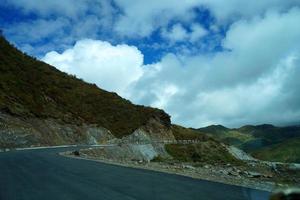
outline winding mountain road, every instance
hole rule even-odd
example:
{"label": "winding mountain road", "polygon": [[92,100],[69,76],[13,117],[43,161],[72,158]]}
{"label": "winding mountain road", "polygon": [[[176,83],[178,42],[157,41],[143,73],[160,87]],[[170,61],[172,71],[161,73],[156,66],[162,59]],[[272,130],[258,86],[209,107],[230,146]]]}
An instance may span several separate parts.
{"label": "winding mountain road", "polygon": [[0,153],[0,200],[87,200],[107,200],[160,200],[164,199],[177,200],[235,200],[267,200],[269,193],[257,190],[217,183],[180,176],[146,170],[129,168],[85,160],[68,158],[58,155],[58,152],[69,150],[75,148],[54,148],[50,149],[43,149],[15,151]]}

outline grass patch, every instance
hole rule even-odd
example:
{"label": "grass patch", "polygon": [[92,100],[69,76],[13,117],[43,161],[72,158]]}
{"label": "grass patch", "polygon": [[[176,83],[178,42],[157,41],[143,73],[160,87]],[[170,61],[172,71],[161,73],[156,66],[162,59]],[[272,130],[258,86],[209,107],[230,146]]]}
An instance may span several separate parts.
{"label": "grass patch", "polygon": [[241,164],[242,162],[236,159],[230,154],[228,152],[225,147],[221,146],[220,143],[213,141],[207,141],[196,144],[168,144],[164,147],[166,147],[166,151],[176,160],[183,162],[193,162],[213,164],[226,164],[228,163]]}
{"label": "grass patch", "polygon": [[155,156],[152,160],[151,158],[151,162],[162,162],[166,160],[159,155],[157,156]]}
{"label": "grass patch", "polygon": [[198,131],[196,131],[192,129],[187,128],[177,125],[172,125],[172,131],[174,136],[176,140],[199,140],[203,141],[207,140],[212,139],[212,138]]}

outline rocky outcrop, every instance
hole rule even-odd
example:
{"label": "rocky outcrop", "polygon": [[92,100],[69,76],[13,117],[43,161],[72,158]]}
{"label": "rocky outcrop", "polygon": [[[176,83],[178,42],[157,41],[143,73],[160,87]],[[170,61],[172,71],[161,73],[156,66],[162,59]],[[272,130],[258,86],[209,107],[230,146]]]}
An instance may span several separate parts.
{"label": "rocky outcrop", "polygon": [[108,146],[104,148],[105,147],[87,149],[83,150],[80,151],[80,155],[85,156],[83,155],[90,156],[102,159],[112,160],[124,162],[129,161],[139,161],[143,162],[145,161],[149,161],[155,157],[158,156],[158,153],[151,144],[121,144],[123,145]]}
{"label": "rocky outcrop", "polygon": [[130,135],[122,138],[122,140],[128,143],[139,142],[146,142],[150,143],[154,141],[158,141],[175,140],[175,138],[170,127],[166,125],[156,118],[150,118],[150,120],[143,126],[137,129]]}
{"label": "rocky outcrop", "polygon": [[253,158],[253,157],[242,150],[236,147],[232,146],[226,146],[227,149],[230,154],[236,158],[240,160],[249,161],[255,161],[258,159]]}
{"label": "rocky outcrop", "polygon": [[130,135],[117,140],[118,145],[103,148],[95,149],[90,149],[81,151],[81,153],[91,156],[106,159],[116,160],[123,161],[144,161],[148,162],[156,157],[169,158],[170,156],[166,151],[163,141],[175,141],[174,136],[170,127],[157,118],[151,118],[148,123],[141,127],[137,129]]}
{"label": "rocky outcrop", "polygon": [[169,155],[166,151],[164,146],[163,141],[175,141],[175,138],[170,127],[163,123],[159,120],[156,118],[151,118],[146,125],[143,126],[134,131],[133,134],[130,135],[126,137],[122,138],[122,142],[128,144],[135,144],[134,148],[138,148],[143,153],[141,154],[150,155],[145,152],[152,152],[153,150],[157,153],[151,153],[151,156],[145,156],[145,160],[150,160],[159,155],[159,156],[164,157],[169,157]]}
{"label": "rocky outcrop", "polygon": [[89,125],[83,124],[79,125],[73,124],[67,124],[55,119],[24,118],[17,117],[2,113],[0,113],[0,148],[13,148],[20,147],[43,146],[53,145],[76,144],[92,144],[107,143],[115,138],[110,132],[110,131],[102,127],[99,127],[95,125]]}
{"label": "rocky outcrop", "polygon": [[23,147],[60,145],[73,144],[105,144],[109,143],[120,144],[113,147],[98,152],[99,154],[111,159],[130,160],[141,160],[148,161],[158,156],[165,157],[169,157],[169,156],[164,147],[164,143],[160,143],[157,141],[174,140],[175,139],[170,128],[166,122],[159,117],[154,117],[149,120],[148,123],[137,129],[130,135],[120,139],[113,136],[110,131],[102,127],[95,125],[79,124],[70,124],[54,119],[26,118],[22,118],[3,113],[0,113],[0,149]]}

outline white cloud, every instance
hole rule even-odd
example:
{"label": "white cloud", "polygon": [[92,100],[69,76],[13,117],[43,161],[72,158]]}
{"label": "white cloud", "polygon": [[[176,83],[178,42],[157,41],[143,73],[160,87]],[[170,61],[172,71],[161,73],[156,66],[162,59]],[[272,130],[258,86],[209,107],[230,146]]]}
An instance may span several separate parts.
{"label": "white cloud", "polygon": [[232,21],[245,18],[249,19],[255,16],[263,15],[267,10],[277,10],[281,12],[288,10],[292,7],[296,6],[300,6],[300,2],[297,0],[288,0],[284,1],[280,0],[262,0],[258,1],[240,0],[199,0],[179,1],[175,3],[173,0],[153,0],[145,5],[144,1],[136,0],[129,0],[125,1],[121,0],[115,0],[116,4],[122,9],[123,14],[116,23],[115,29],[119,34],[131,37],[141,36],[144,37],[149,36],[152,32],[158,28],[167,26],[171,20],[175,19],[181,22],[186,22],[190,23],[194,22],[196,14],[194,8],[207,8],[213,15],[217,19],[218,23],[226,24],[230,24]]}
{"label": "white cloud", "polygon": [[258,1],[240,0],[229,0],[225,1],[221,0],[200,0],[202,4],[209,8],[209,9],[215,16],[219,21],[229,20],[231,18],[251,18],[251,17],[263,14],[267,11],[270,10],[274,10],[283,11],[287,10],[292,7],[298,5],[299,7],[300,3],[298,0],[288,0],[284,1],[280,0],[262,0]]}
{"label": "white cloud", "polygon": [[194,23],[194,24],[191,25],[191,31],[192,29],[190,36],[190,41],[193,42],[197,41],[198,40],[204,36],[208,33],[207,30],[206,30],[199,24]]}
{"label": "white cloud", "polygon": [[230,27],[223,42],[223,46],[231,50],[209,55],[202,55],[177,57],[171,54],[164,57],[156,66],[153,73],[145,73],[131,89],[131,100],[135,102],[158,106],[170,113],[173,118],[173,122],[189,126],[197,127],[214,123],[219,123],[231,126],[237,126],[247,123],[264,123],[287,124],[300,118],[300,84],[296,75],[300,73],[300,49],[298,44],[300,37],[300,27],[296,25],[300,20],[300,10],[295,8],[283,14],[275,11],[268,12],[265,16],[237,22]]}
{"label": "white cloud", "polygon": [[131,37],[136,36],[141,36],[143,37],[148,36],[156,29],[160,27],[164,27],[168,24],[170,20],[174,19],[178,19],[183,22],[187,22],[194,18],[195,14],[191,9],[197,6],[197,0],[181,1],[176,2],[175,4],[173,0],[156,0],[148,1],[146,5],[144,1],[134,0],[125,0],[127,1],[119,0],[115,0],[116,4],[122,9],[123,15],[119,19],[116,24],[115,29],[119,34]]}
{"label": "white cloud", "polygon": [[[299,1],[262,0],[258,2],[234,0],[225,1],[217,0],[197,0],[174,2],[170,0],[152,1],[145,6],[145,2],[134,0],[123,1],[115,0],[123,13],[121,16],[117,15],[115,21],[111,15],[113,9],[109,5],[104,18],[110,21],[104,26],[111,28],[120,35],[134,38],[138,36],[145,37],[149,36],[153,31],[161,29],[163,37],[174,43],[178,41],[196,42],[210,32],[218,32],[223,23],[231,24],[221,44],[227,51],[197,55],[181,55],[182,51],[165,55],[160,62],[145,66],[143,62],[143,55],[136,47],[125,45],[113,45],[107,42],[96,40],[81,40],[61,53],[55,52],[50,52],[46,54],[43,60],[66,72],[77,75],[87,81],[96,83],[101,88],[117,92],[136,103],[156,106],[164,109],[171,114],[175,123],[196,127],[213,123],[219,123],[230,126],[237,126],[247,123],[265,123],[286,124],[300,118],[300,83],[298,79],[300,72],[300,26],[298,26],[300,19]],[[95,34],[94,28],[98,31],[107,21],[98,16],[91,16],[79,22],[72,29],[70,37],[64,37],[64,41],[71,37],[73,42],[85,36]],[[193,8],[203,6],[209,9],[217,19],[217,23],[209,25],[209,32],[196,22]],[[37,32],[30,30],[30,35],[36,34],[36,37],[46,37],[65,27],[58,22],[56,25],[49,24],[50,29]],[[71,19],[81,14],[75,14],[85,7],[81,7],[74,11],[66,11]],[[170,22],[178,22],[168,30]],[[45,23],[34,24],[42,29]],[[50,12],[40,11],[45,16]],[[53,44],[57,44],[63,40],[58,40]],[[55,8],[57,13],[62,8]],[[26,48],[32,49],[31,45]]]}
{"label": "white cloud", "polygon": [[[289,118],[289,121],[285,121],[286,112],[288,105],[286,105],[286,93],[288,88],[284,88],[284,83],[287,82],[290,74],[295,72],[295,57],[292,54],[281,61],[270,74],[263,75],[253,82],[249,84],[242,84],[232,87],[228,87],[212,91],[200,92],[196,98],[197,103],[192,105],[201,109],[204,114],[201,114],[195,117],[197,120],[201,120],[202,125],[210,125],[204,122],[218,121],[220,123],[226,123],[231,126],[237,126],[250,123],[286,123],[294,119]],[[278,109],[282,109],[281,115],[278,115]],[[300,111],[299,107],[296,112]]]}
{"label": "white cloud", "polygon": [[45,0],[41,1],[29,0],[4,0],[3,5],[11,8],[11,6],[19,8],[17,11],[22,11],[24,15],[33,14],[37,17],[29,20],[27,17],[22,21],[14,21],[6,24],[2,27],[7,38],[16,43],[18,47],[30,54],[39,57],[47,52],[51,50],[61,51],[73,45],[75,42],[84,38],[96,39],[100,37],[103,39],[111,41],[113,37],[111,32],[115,17],[117,12],[109,0],[79,0],[75,3],[71,0],[67,0],[63,1],[59,0]]}
{"label": "white cloud", "polygon": [[95,83],[102,88],[111,91],[115,91],[122,95],[126,95],[124,93],[127,87],[142,76],[143,72],[142,68],[143,60],[143,56],[139,50],[135,47],[126,45],[120,45],[114,46],[107,42],[86,39],[77,42],[74,47],[66,50],[61,54],[54,51],[47,53],[42,60],[56,67],[61,70],[84,79],[85,81]]}
{"label": "white cloud", "polygon": [[163,31],[162,29],[162,35],[165,39],[166,38],[172,42],[177,42],[186,40],[188,36],[188,34],[185,28],[180,24],[177,24],[173,25],[169,31],[164,29]]}
{"label": "white cloud", "polygon": [[[249,19],[255,16],[262,15],[269,10],[277,10],[282,12],[290,9],[291,7],[300,6],[299,0],[262,0],[258,1],[240,0],[197,0],[179,1],[174,4],[174,0],[154,0],[146,3],[139,0],[86,0],[78,0],[75,4],[73,0],[45,0],[41,1],[31,0],[4,0],[4,3],[20,8],[23,12],[36,14],[40,17],[47,19],[54,17],[65,18],[74,20],[73,22],[74,27],[78,23],[84,23],[86,16],[93,15],[97,18],[98,23],[94,23],[94,28],[109,31],[113,30],[117,34],[132,38],[139,36],[144,37],[150,36],[154,31],[160,28],[165,28],[169,25],[171,21],[178,21],[185,24],[190,24],[196,21],[197,14],[194,8],[208,9],[217,20],[218,23],[225,24],[229,24],[235,20],[243,18]],[[200,28],[197,33],[200,34]]]}

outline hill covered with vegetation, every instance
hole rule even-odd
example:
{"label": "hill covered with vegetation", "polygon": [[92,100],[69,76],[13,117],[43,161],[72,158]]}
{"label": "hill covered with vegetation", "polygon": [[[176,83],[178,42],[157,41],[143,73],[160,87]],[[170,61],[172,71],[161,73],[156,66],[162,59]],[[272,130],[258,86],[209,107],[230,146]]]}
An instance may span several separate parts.
{"label": "hill covered with vegetation", "polygon": [[170,117],[164,111],[148,107],[134,105],[127,100],[122,98],[115,93],[108,92],[98,88],[96,85],[87,83],[75,77],[62,72],[47,64],[25,54],[14,47],[2,36],[0,36],[0,112],[23,118],[48,118],[60,120],[60,121],[73,124],[96,124],[109,130],[116,136],[120,137],[131,134],[134,130],[147,122],[152,117],[156,118],[166,125],[170,126]]}
{"label": "hill covered with vegetation", "polygon": [[243,150],[260,159],[272,161],[293,162],[300,162],[300,149],[299,145],[300,131],[300,126],[277,127],[269,124],[265,124],[256,126],[252,125],[248,125],[238,128],[232,129],[219,125],[214,125],[202,128],[194,129],[199,132],[204,133],[220,141],[230,145],[233,145]]}
{"label": "hill covered with vegetation", "polygon": [[266,160],[278,162],[285,162],[300,163],[300,138],[292,138],[280,143],[272,145],[253,151],[252,155],[262,160]]}

